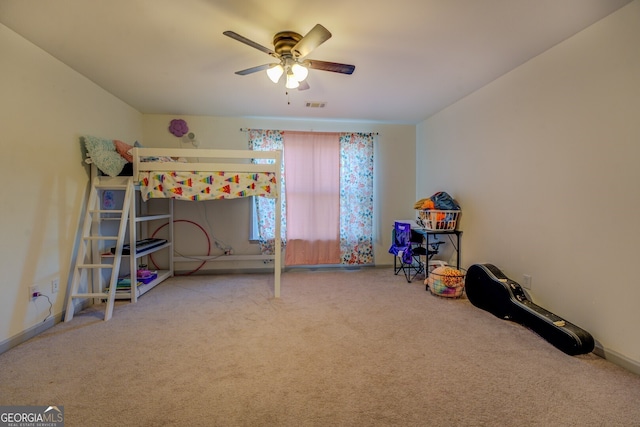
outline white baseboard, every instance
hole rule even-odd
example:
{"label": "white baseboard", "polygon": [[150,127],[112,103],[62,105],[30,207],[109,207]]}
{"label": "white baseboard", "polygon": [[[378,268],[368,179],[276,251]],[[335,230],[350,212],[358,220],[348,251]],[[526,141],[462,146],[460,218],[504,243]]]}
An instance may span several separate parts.
{"label": "white baseboard", "polygon": [[62,312],[55,315],[50,317],[49,317],[43,322],[33,326],[1,342],[0,343],[0,354],[1,354],[20,344],[21,344],[45,331],[61,321],[62,317]]}
{"label": "white baseboard", "polygon": [[[63,320],[63,313],[61,312],[49,317],[42,322],[27,329],[1,342],[0,343],[0,354],[1,354],[23,343],[47,330]],[[87,301],[76,306],[75,311],[77,313],[89,306],[89,302]]]}
{"label": "white baseboard", "polygon": [[593,353],[625,369],[638,375],[640,375],[640,361],[633,360],[615,351],[608,349],[604,348],[600,343],[596,343]]}

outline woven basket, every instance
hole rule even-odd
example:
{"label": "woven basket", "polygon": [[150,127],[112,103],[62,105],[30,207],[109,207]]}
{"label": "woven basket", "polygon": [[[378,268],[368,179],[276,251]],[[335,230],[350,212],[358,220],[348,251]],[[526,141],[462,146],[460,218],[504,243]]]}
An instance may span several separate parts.
{"label": "woven basket", "polygon": [[425,282],[432,294],[444,297],[453,298],[458,298],[462,296],[464,289],[465,278],[466,272],[449,266],[443,266],[435,269],[431,272]]}

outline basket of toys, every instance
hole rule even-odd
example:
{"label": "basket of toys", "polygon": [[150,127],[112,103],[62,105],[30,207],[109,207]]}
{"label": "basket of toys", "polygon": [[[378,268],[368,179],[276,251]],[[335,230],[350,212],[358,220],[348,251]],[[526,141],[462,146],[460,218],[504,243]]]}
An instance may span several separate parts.
{"label": "basket of toys", "polygon": [[438,192],[429,198],[422,199],[416,202],[414,207],[418,212],[417,223],[421,226],[430,231],[452,231],[456,229],[461,210],[457,202],[446,192]]}
{"label": "basket of toys", "polygon": [[456,229],[459,213],[460,215],[460,210],[442,210],[433,209],[429,210],[418,210],[418,219],[420,224],[427,230],[437,230],[450,231]]}
{"label": "basket of toys", "polygon": [[425,281],[425,283],[432,294],[444,297],[453,298],[458,298],[462,296],[464,289],[465,277],[466,273],[463,269],[458,269],[448,266],[441,266],[428,273],[428,277]]}

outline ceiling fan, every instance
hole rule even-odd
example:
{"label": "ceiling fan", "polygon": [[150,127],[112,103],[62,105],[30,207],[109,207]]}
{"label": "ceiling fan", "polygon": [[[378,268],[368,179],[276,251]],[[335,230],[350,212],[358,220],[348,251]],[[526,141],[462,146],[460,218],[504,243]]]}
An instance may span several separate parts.
{"label": "ceiling fan", "polygon": [[226,31],[222,34],[268,54],[277,59],[279,62],[265,64],[235,72],[235,74],[244,75],[266,70],[269,77],[275,84],[285,74],[286,81],[285,86],[289,89],[297,88],[301,90],[309,89],[309,85],[305,80],[308,74],[308,68],[351,75],[355,69],[353,65],[309,59],[305,57],[333,35],[323,26],[317,23],[303,38],[300,34],[290,31],[283,31],[276,33],[273,40],[274,50],[270,49],[232,31]]}

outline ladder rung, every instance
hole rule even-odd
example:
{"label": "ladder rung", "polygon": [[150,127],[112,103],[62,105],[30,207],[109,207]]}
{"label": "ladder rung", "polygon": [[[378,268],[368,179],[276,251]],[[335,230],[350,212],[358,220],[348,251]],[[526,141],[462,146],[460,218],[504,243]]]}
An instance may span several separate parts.
{"label": "ladder rung", "polygon": [[105,293],[77,293],[79,294],[74,294],[73,293],[72,298],[108,298],[109,295]]}
{"label": "ladder rung", "polygon": [[81,264],[76,267],[81,268],[90,269],[95,268],[113,268],[113,265],[111,264]]}
{"label": "ladder rung", "polygon": [[118,210],[112,209],[106,210],[100,209],[96,209],[94,210],[89,210],[90,213],[123,213],[123,210]]}
{"label": "ladder rung", "polygon": [[118,238],[118,236],[86,236],[82,238],[85,240],[117,240]]}

